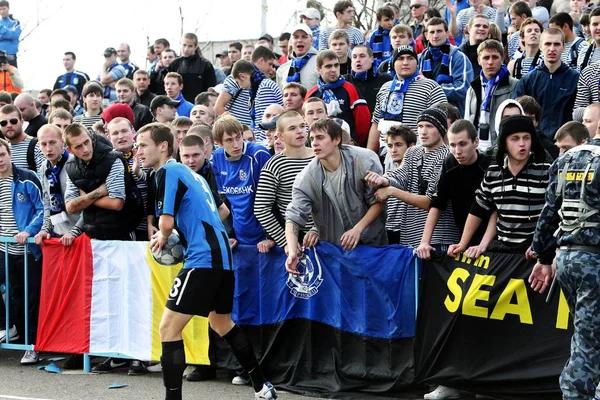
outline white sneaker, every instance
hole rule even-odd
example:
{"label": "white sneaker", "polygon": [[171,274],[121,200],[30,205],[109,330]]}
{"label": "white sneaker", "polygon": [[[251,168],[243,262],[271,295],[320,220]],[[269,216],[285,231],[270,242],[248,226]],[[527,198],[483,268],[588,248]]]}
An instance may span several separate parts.
{"label": "white sneaker", "polygon": [[234,385],[247,385],[250,381],[249,377],[247,380],[244,376],[240,375],[238,375],[233,378],[231,383]]}
{"label": "white sneaker", "polygon": [[[19,335],[17,329],[15,325],[13,325],[9,330],[9,337],[10,341],[14,340],[19,339]],[[0,342],[5,342],[6,338],[6,330],[0,330]]]}
{"label": "white sneaker", "polygon": [[261,391],[255,393],[255,399],[263,399],[268,400],[273,399],[277,399],[277,395],[275,389],[270,382],[265,382],[262,387]]}
{"label": "white sneaker", "polygon": [[424,399],[429,400],[454,399],[457,399],[461,396],[458,390],[440,385],[433,391],[424,395]]}
{"label": "white sneaker", "polygon": [[161,363],[157,363],[159,364],[152,365],[147,367],[148,371],[154,373],[158,373],[162,372],[162,368]]}
{"label": "white sneaker", "polygon": [[27,350],[21,360],[21,364],[24,365],[28,365],[37,364],[39,361],[39,353],[35,351],[31,350]]}

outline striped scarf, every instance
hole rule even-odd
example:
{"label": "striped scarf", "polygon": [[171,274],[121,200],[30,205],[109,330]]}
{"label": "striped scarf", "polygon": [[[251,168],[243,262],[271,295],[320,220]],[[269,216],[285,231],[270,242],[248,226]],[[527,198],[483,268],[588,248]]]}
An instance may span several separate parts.
{"label": "striped scarf", "polygon": [[391,42],[389,34],[391,29],[385,29],[379,26],[377,30],[373,32],[370,42],[373,53],[373,59],[380,59],[389,58],[392,54],[392,49]]}
{"label": "striped scarf", "polygon": [[[429,47],[425,54],[422,69],[423,74],[426,78],[433,79],[439,84],[453,83],[453,79],[450,75],[449,69],[450,59],[450,44],[446,44],[438,48],[434,47]],[[432,60],[437,62],[441,61],[441,65],[439,73],[434,79],[432,69]]]}
{"label": "striped scarf", "polygon": [[314,54],[309,52],[302,57],[293,59],[289,69],[288,75],[285,82],[300,82],[300,73],[309,60]]}
{"label": "striped scarf", "polygon": [[60,181],[60,174],[63,167],[67,162],[69,154],[65,148],[55,167],[54,165],[53,167],[49,160],[47,160],[47,167],[45,171],[45,175],[49,183],[50,193],[49,192],[50,208],[50,214],[53,215],[59,214],[64,211],[66,211],[64,198],[63,198]]}

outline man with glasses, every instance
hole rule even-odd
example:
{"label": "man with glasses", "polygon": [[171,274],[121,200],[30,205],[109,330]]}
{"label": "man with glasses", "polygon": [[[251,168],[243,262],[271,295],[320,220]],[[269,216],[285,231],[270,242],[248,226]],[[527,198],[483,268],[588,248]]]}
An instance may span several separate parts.
{"label": "man with glasses", "polygon": [[409,26],[411,27],[413,33],[413,37],[417,37],[423,33],[423,26],[424,28],[423,19],[425,11],[429,8],[429,0],[411,0],[410,9],[413,20]]}
{"label": "man with glasses", "polygon": [[11,104],[7,104],[0,109],[0,128],[4,137],[11,144],[12,163],[20,168],[36,171],[40,168],[44,160],[43,154],[32,137],[28,136],[23,129],[23,120],[22,115],[19,109]]}

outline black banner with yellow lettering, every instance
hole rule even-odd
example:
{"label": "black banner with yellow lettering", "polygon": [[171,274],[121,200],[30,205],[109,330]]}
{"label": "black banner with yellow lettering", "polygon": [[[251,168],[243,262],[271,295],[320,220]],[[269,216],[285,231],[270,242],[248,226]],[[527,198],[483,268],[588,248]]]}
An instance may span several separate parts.
{"label": "black banner with yellow lettering", "polygon": [[569,356],[572,325],[564,296],[558,289],[549,304],[545,302],[547,296],[532,291],[527,280],[535,262],[526,260],[522,254],[487,253],[475,260],[470,259],[462,254],[455,258],[440,255],[435,259],[424,263],[415,342],[416,382],[437,384],[503,399],[560,399],[559,376]]}

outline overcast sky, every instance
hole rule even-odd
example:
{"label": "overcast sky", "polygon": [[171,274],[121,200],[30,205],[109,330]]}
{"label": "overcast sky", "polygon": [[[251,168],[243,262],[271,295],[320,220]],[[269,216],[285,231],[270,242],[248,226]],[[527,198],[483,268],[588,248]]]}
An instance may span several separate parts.
{"label": "overcast sky", "polygon": [[[122,41],[130,44],[132,51],[132,61],[144,69],[148,36],[151,43],[159,37],[166,37],[179,52],[178,46],[181,25],[178,4],[182,6],[184,17],[184,31],[197,31],[200,41],[218,40],[257,39],[262,33],[260,28],[261,0],[223,0],[219,1],[193,0],[105,0],[101,1],[75,0],[12,0],[10,12],[21,22],[25,35],[36,23],[37,19],[47,18],[19,45],[19,68],[27,90],[37,90],[52,86],[57,76],[63,72],[62,56],[65,51],[73,51],[77,56],[76,69],[86,72],[93,79],[97,77],[103,61],[102,53],[106,47],[118,47]],[[267,0],[267,32],[275,36],[294,23],[294,12],[302,10],[306,2],[293,0]],[[321,0],[326,7],[331,7],[335,0]]]}

